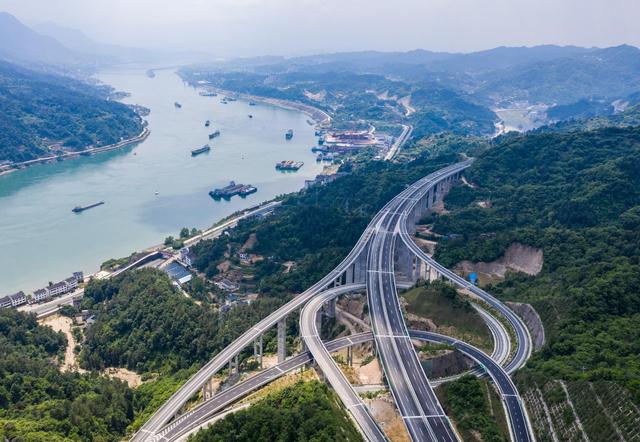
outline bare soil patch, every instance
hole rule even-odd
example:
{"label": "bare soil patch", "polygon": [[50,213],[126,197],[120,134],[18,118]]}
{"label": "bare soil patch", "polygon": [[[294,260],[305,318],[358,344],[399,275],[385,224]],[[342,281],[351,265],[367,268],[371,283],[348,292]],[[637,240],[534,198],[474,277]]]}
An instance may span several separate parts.
{"label": "bare soil patch", "polygon": [[462,261],[455,266],[455,270],[459,270],[467,274],[477,272],[481,283],[483,283],[482,277],[489,280],[497,279],[503,279],[508,271],[516,271],[525,273],[529,275],[536,275],[542,270],[543,262],[543,251],[530,246],[514,243],[506,250],[504,255],[496,261],[490,262],[480,262]]}

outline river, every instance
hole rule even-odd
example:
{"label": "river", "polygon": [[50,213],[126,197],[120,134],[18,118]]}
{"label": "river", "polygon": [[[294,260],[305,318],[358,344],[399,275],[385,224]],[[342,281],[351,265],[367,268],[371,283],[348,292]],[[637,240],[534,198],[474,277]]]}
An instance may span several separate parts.
{"label": "river", "polygon": [[[74,271],[95,272],[106,259],[125,256],[160,242],[168,235],[176,236],[182,226],[203,228],[236,211],[302,188],[305,180],[314,177],[322,170],[310,148],[316,144],[313,127],[307,123],[308,116],[299,112],[259,103],[254,107],[241,100],[222,105],[219,97],[201,97],[194,88],[184,83],[173,70],[157,70],[155,78],[147,78],[144,69],[120,69],[101,72],[98,79],[132,95],[123,102],[144,105],[152,110],[147,118],[151,134],[143,143],[116,151],[32,167],[0,177],[0,296],[19,290],[27,292],[67,277]],[[208,195],[209,189],[226,185],[230,180],[255,185],[259,191],[245,198],[235,197],[228,201],[214,201]],[[302,160],[305,164],[299,171],[286,173],[274,170],[276,161],[286,159]],[[98,201],[105,201],[104,205],[76,214],[71,211],[74,206],[91,204]],[[210,152],[192,158],[190,151],[207,143],[212,147]],[[209,142],[207,134],[218,128],[221,136]],[[284,135],[289,128],[295,130],[293,140],[286,141]],[[203,127],[206,119],[211,120],[211,128]],[[176,100],[182,104],[181,110],[173,106]]]}

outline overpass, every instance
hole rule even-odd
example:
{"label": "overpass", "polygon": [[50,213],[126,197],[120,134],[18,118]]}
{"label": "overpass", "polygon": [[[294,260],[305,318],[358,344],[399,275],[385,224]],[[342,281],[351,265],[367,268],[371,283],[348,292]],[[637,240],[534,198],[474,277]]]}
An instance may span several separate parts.
{"label": "overpass", "polygon": [[[345,259],[322,279],[249,329],[204,366],[164,403],[133,437],[132,441],[167,440],[161,433],[205,419],[203,411],[199,417],[187,418],[188,414],[177,416],[183,407],[213,375],[230,362],[246,347],[258,340],[271,327],[278,325],[278,354],[280,363],[286,363],[284,324],[288,315],[303,307],[304,326],[303,339],[321,368],[353,416],[362,432],[372,440],[384,440],[383,436],[358,397],[353,395],[353,388],[344,383],[344,376],[328,363],[326,347],[319,340],[316,318],[317,308],[327,301],[330,308],[337,294],[366,285],[375,341],[392,391],[412,440],[458,440],[457,436],[436,398],[416,356],[398,304],[395,274],[410,281],[417,276],[415,254],[422,263],[429,263],[430,270],[449,279],[457,285],[464,284],[467,289],[496,309],[501,303],[478,289],[456,280],[453,274],[428,257],[419,255],[407,242],[406,226],[411,225],[422,212],[441,199],[452,184],[473,161],[468,160],[437,171],[409,186],[384,206],[373,218]],[[512,388],[503,398],[513,412],[508,414],[513,440],[522,441],[534,440],[526,414],[513,384],[506,383],[504,377],[496,375],[493,379],[499,389]],[[530,339],[525,327],[525,335],[519,336],[516,356],[508,365],[512,371],[522,365],[530,353]],[[504,306],[508,321],[517,325],[519,318]],[[481,362],[485,368],[491,366],[491,370],[500,370],[500,365]],[[474,352],[472,358],[482,361],[486,354]],[[453,345],[462,350],[469,349],[454,339]],[[502,360],[509,345],[502,343],[503,349],[499,352]],[[518,411],[523,419],[517,421]]]}

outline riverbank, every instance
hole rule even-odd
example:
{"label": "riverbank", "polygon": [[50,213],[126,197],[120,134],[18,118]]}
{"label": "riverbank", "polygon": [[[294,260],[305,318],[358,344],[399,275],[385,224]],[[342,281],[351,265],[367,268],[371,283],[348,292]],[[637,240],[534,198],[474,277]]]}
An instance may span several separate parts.
{"label": "riverbank", "polygon": [[332,117],[327,113],[320,109],[304,103],[293,101],[249,94],[219,88],[214,86],[196,85],[191,84],[196,90],[211,91],[221,95],[232,96],[247,101],[259,102],[275,106],[289,110],[295,110],[303,113],[313,119],[315,123],[324,126],[328,126],[332,122]]}
{"label": "riverbank", "polygon": [[145,122],[143,129],[137,136],[110,145],[99,147],[95,147],[73,152],[68,152],[63,154],[44,157],[17,163],[13,163],[4,169],[0,169],[0,176],[11,173],[29,166],[36,164],[72,158],[85,155],[91,155],[99,153],[107,152],[126,147],[130,145],[144,141],[149,136],[150,132]]}
{"label": "riverbank", "polygon": [[[225,105],[216,100],[200,96],[195,88],[186,86],[173,70],[156,70],[155,78],[149,78],[143,69],[114,69],[99,74],[98,79],[116,89],[131,91],[131,96],[122,100],[127,104],[139,103],[153,110],[146,119],[151,133],[139,144],[99,155],[81,156],[70,161],[53,161],[45,167],[27,167],[0,178],[0,249],[0,294],[31,291],[72,271],[81,270],[87,275],[96,271],[109,258],[128,256],[134,250],[144,250],[170,236],[176,236],[183,227],[206,229],[211,223],[288,193],[297,191],[322,171],[309,147],[318,144],[307,114],[269,105],[250,106],[243,100]],[[209,190],[227,185],[231,180],[256,186],[259,191],[244,198],[215,201],[208,195]],[[222,134],[214,140],[210,153],[193,157],[190,150],[207,142],[212,129],[205,126],[206,119]],[[284,159],[303,161],[305,166],[295,173],[281,174],[273,166]],[[77,214],[70,211],[75,206],[89,204],[96,201],[106,201],[98,208]],[[286,140],[282,134],[292,128],[296,135],[292,140]],[[179,109],[173,105],[176,101],[184,105]]]}

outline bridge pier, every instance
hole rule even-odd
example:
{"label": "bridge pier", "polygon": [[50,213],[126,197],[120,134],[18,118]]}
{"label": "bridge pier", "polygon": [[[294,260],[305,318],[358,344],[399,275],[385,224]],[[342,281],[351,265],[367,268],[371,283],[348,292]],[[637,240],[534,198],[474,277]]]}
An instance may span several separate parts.
{"label": "bridge pier", "polygon": [[395,268],[401,276],[397,279],[412,285],[416,283],[419,278],[420,268],[419,261],[410,250],[403,242],[397,240],[395,250]]}
{"label": "bridge pier", "polygon": [[277,355],[278,363],[284,362],[286,358],[286,316],[284,318],[277,322]]}
{"label": "bridge pier", "polygon": [[237,353],[234,358],[232,358],[229,362],[229,371],[230,375],[237,374],[239,373],[239,356]]}
{"label": "bridge pier", "polygon": [[261,335],[258,339],[254,341],[254,358],[255,356],[259,363],[259,368],[262,369],[263,367],[263,336]]}
{"label": "bridge pier", "polygon": [[331,318],[335,318],[336,316],[336,307],[337,299],[333,297],[326,305],[326,311],[327,317]]}
{"label": "bridge pier", "polygon": [[213,386],[213,378],[209,378],[206,383],[202,386],[202,397],[204,401],[208,400],[209,398],[213,397],[214,393]]}

